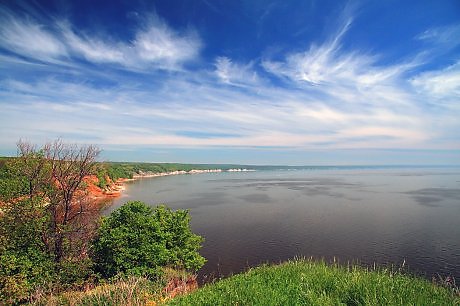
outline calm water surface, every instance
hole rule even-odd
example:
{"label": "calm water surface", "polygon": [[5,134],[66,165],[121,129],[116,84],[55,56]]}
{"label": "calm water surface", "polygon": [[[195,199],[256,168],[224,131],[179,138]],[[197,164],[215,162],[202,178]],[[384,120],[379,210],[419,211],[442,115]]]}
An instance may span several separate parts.
{"label": "calm water surface", "polygon": [[242,271],[262,263],[283,261],[298,256],[321,258],[332,260],[335,256],[341,263],[356,262],[365,265],[379,264],[400,266],[404,261],[411,272],[430,278],[438,273],[443,276],[450,275],[460,281],[460,169],[438,168],[401,168],[397,169],[361,168],[316,169],[290,171],[286,170],[237,173],[221,173],[186,175],[142,179],[126,185],[127,189],[123,196],[115,200],[105,213],[109,213],[129,200],[140,200],[152,205],[164,203],[175,209],[182,208],[189,209],[192,217],[192,230],[206,238],[201,253],[208,261],[200,273],[201,279],[224,276]]}

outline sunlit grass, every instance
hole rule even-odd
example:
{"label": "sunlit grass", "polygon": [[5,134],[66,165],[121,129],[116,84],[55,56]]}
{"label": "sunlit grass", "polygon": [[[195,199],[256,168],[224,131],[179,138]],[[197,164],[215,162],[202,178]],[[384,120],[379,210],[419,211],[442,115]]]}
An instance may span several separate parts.
{"label": "sunlit grass", "polygon": [[460,305],[460,298],[450,289],[435,285],[425,280],[409,276],[387,269],[368,270],[357,266],[341,267],[337,265],[329,265],[323,262],[316,262],[309,260],[296,260],[273,266],[262,266],[206,286],[188,295],[176,298],[166,302],[170,305]]}

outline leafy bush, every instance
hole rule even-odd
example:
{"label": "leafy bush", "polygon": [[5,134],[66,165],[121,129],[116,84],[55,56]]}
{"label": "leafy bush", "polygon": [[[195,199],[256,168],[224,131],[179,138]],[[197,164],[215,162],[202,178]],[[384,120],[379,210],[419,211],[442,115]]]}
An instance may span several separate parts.
{"label": "leafy bush", "polygon": [[104,277],[112,277],[118,274],[135,275],[142,275],[155,277],[160,275],[163,267],[171,267],[180,269],[197,270],[204,264],[205,260],[198,252],[203,239],[199,236],[192,233],[189,224],[190,219],[188,211],[182,210],[173,211],[165,206],[159,206],[152,209],[140,200],[127,203],[107,217],[102,219],[102,223],[92,245],[92,255],[97,271]]}
{"label": "leafy bush", "polygon": [[27,199],[3,207],[3,214],[0,218],[0,304],[5,303],[14,303],[24,300],[38,288],[49,282],[53,279],[54,267],[53,259],[46,251],[45,245],[40,238],[40,230],[48,222],[38,201],[32,201]]}
{"label": "leafy bush", "polygon": [[9,158],[2,157],[0,160],[0,201],[7,202],[13,199],[27,194],[28,188],[26,180],[16,175],[16,171],[12,165],[15,159]]}
{"label": "leafy bush", "polygon": [[2,251],[0,257],[0,304],[3,302],[8,304],[22,301],[28,299],[31,294],[40,287],[46,287],[52,282],[54,269],[53,262],[51,258],[44,253],[36,250],[30,250],[20,253],[12,250]]}

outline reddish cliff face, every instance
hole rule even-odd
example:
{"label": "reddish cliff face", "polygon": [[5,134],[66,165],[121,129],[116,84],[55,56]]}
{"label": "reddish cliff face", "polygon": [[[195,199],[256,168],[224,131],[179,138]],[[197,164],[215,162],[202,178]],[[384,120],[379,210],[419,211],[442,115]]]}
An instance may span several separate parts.
{"label": "reddish cliff face", "polygon": [[95,198],[104,196],[103,195],[103,192],[101,188],[98,186],[97,185],[99,182],[98,178],[94,175],[92,175],[84,178],[84,181],[87,186],[86,185],[86,189],[90,196]]}
{"label": "reddish cliff face", "polygon": [[[108,186],[104,189],[102,189],[98,186],[99,180],[96,175],[91,175],[85,177],[83,181],[86,186],[84,191],[79,190],[76,194],[77,197],[88,197],[93,202],[91,206],[97,207],[106,200],[120,196],[124,189],[123,182],[126,180],[120,179],[114,182],[108,177],[106,177],[106,181],[108,182]],[[15,202],[28,198],[27,196],[21,196],[10,201]],[[0,216],[1,214],[1,207],[7,204],[0,201]]]}
{"label": "reddish cliff face", "polygon": [[99,199],[103,200],[109,198],[117,197],[120,196],[123,189],[123,180],[121,179],[114,182],[108,177],[105,178],[108,184],[106,188],[102,189],[98,186],[99,180],[96,175],[91,175],[84,178],[84,182],[86,183],[86,189],[90,197],[94,199]]}

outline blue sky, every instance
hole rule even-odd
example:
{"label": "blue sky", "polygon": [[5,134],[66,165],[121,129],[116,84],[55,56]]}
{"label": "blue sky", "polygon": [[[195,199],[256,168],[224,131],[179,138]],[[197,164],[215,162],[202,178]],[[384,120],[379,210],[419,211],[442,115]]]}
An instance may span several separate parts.
{"label": "blue sky", "polygon": [[66,142],[98,144],[103,150],[102,158],[108,160],[204,163],[280,164],[460,164],[460,1],[261,1],[163,0],[158,1],[3,1],[0,7],[0,155],[15,155],[15,143],[20,139],[41,143],[60,137]]}

